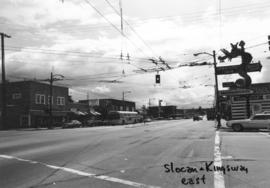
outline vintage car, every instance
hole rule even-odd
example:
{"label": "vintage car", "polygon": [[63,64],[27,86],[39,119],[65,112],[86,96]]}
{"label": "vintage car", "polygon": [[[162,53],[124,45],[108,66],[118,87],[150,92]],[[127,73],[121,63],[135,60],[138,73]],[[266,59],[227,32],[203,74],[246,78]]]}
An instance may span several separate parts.
{"label": "vintage car", "polygon": [[226,126],[233,129],[235,131],[241,131],[244,129],[264,129],[269,128],[270,124],[270,114],[264,113],[260,114],[257,114],[248,119],[231,120],[226,122]]}
{"label": "vintage car", "polygon": [[72,120],[69,122],[67,122],[63,124],[62,128],[72,128],[81,127],[82,125],[82,123],[80,121],[76,120]]}

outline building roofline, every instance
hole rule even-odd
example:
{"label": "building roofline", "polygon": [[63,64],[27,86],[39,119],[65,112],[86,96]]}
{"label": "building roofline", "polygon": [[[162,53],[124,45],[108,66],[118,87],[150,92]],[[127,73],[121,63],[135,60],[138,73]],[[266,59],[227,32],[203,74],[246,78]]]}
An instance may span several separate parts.
{"label": "building roofline", "polygon": [[[25,80],[21,81],[16,81],[6,82],[6,85],[13,84],[28,83],[42,84],[45,85],[49,86],[50,84],[49,83],[45,83],[41,81],[35,80]],[[53,87],[57,87],[66,88],[68,89],[68,87],[62,86],[58,86],[57,84],[53,84]],[[1,83],[0,83],[1,86],[3,84]]]}
{"label": "building roofline", "polygon": [[[123,101],[122,99],[118,99],[108,98],[104,98],[100,99],[87,99],[79,100],[80,103],[80,101],[84,101],[97,100],[110,100]],[[123,100],[126,102],[136,103],[137,102],[133,101]]]}

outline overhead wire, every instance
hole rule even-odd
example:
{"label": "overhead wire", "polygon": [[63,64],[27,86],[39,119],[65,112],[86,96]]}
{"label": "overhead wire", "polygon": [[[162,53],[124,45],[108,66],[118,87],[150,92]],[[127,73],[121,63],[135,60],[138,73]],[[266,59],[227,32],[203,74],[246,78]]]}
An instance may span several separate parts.
{"label": "overhead wire", "polygon": [[[127,25],[128,25],[133,32],[144,44],[153,54],[154,56],[158,57],[154,51],[150,46],[138,33],[129,23],[126,19],[123,18],[123,20],[126,24]],[[105,0],[107,3],[114,11],[117,15],[121,16],[121,15],[116,9],[110,2],[109,0]]]}
{"label": "overhead wire", "polygon": [[[121,30],[118,29],[112,22],[97,9],[89,0],[85,0],[86,3],[90,6],[102,17],[114,28],[121,34],[122,33]],[[140,48],[128,37],[123,33],[123,36],[127,39],[128,39],[129,42],[138,50],[143,54],[146,56],[147,56],[144,51]]]}
{"label": "overhead wire", "polygon": [[[234,11],[238,12],[242,10],[242,9],[250,11],[255,8],[257,11],[257,8],[266,8],[268,7],[264,5],[269,5],[269,2],[266,2],[262,3],[257,3],[247,4],[240,6],[234,6],[226,8],[222,8],[221,11],[223,14],[227,12],[234,12]],[[192,12],[186,13],[179,15],[175,15],[159,17],[155,17],[151,18],[141,19],[137,22],[139,23],[144,20],[149,21],[147,20],[159,19],[163,19],[170,18],[168,19],[179,17],[188,16],[192,15],[191,16],[195,15],[197,17],[196,13],[197,14],[203,14],[206,12],[204,11],[196,11]],[[81,26],[77,27],[71,26],[61,26],[60,30],[61,29],[65,29],[65,30],[69,28],[75,30],[80,29],[80,27],[84,28],[85,27],[90,29],[91,28],[95,29],[105,27],[112,27],[102,24],[97,24],[94,26]],[[211,12],[210,10],[209,15],[214,14],[215,16],[219,16],[219,13],[216,13],[216,11]],[[0,21],[0,24],[7,24],[5,23],[1,23]],[[235,9],[240,9],[238,10],[233,10]],[[136,23],[135,21],[134,23]],[[257,7],[258,6],[260,7]]]}

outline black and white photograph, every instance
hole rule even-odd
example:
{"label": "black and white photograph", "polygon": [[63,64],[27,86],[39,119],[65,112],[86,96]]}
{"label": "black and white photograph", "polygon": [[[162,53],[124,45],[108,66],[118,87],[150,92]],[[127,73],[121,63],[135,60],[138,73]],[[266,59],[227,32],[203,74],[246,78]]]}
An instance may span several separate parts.
{"label": "black and white photograph", "polygon": [[0,188],[270,188],[270,0],[88,0],[0,0],[0,43],[1,47],[0,84]]}

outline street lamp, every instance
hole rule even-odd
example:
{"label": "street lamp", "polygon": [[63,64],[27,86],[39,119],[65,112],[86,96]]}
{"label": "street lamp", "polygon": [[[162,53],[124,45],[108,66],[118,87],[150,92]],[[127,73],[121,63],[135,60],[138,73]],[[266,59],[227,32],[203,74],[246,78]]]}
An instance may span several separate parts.
{"label": "street lamp", "polygon": [[162,100],[158,100],[158,116],[160,119],[161,111],[161,103],[164,101]]}
{"label": "street lamp", "polygon": [[125,98],[125,94],[130,93],[132,92],[130,91],[123,91],[122,94],[123,107],[124,109],[122,110],[126,110],[125,101],[124,102]]}
{"label": "street lamp", "polygon": [[151,105],[151,101],[152,99],[155,100],[156,98],[149,98],[149,108]]}
{"label": "street lamp", "polygon": [[216,71],[217,69],[216,57],[216,53],[214,49],[213,54],[211,54],[207,52],[202,52],[194,54],[194,56],[196,56],[204,54],[208,55],[212,57],[213,57],[214,62],[214,66],[215,82],[215,88],[216,104],[216,116],[218,117],[216,117],[218,125],[217,124],[218,129],[221,125],[220,118],[219,98],[218,85],[218,80]]}
{"label": "street lamp", "polygon": [[125,94],[130,93],[132,92],[130,91],[123,91],[122,94],[122,99],[124,102],[125,98]]}

